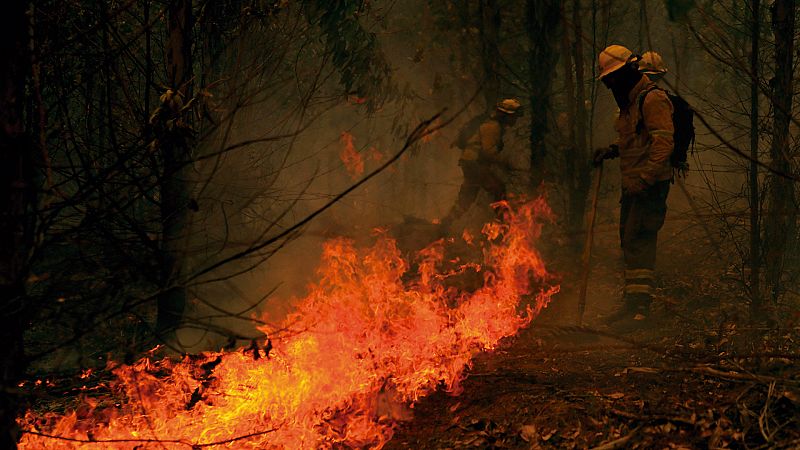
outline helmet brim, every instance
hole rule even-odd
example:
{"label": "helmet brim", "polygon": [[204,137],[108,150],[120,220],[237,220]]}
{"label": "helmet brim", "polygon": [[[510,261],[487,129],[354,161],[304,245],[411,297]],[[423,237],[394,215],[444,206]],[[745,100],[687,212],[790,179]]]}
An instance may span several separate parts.
{"label": "helmet brim", "polygon": [[626,63],[625,61],[619,61],[605,68],[605,70],[601,72],[597,79],[601,80],[608,75],[622,68]]}

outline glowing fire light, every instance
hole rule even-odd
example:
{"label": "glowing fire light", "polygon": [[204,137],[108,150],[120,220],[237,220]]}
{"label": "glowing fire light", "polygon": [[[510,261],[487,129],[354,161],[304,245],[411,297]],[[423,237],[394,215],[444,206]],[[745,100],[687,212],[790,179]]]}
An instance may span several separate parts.
{"label": "glowing fire light", "polygon": [[355,179],[364,173],[364,160],[361,154],[357,150],[354,145],[354,136],[350,133],[346,131],[343,131],[340,136],[340,142],[342,145],[342,149],[340,152],[340,157],[352,179]]}
{"label": "glowing fire light", "polygon": [[[448,276],[441,268],[445,255],[445,243],[440,240],[418,253],[416,276],[410,278],[409,267],[392,239],[380,232],[372,247],[358,250],[349,239],[335,239],[325,244],[318,282],[309,287],[309,294],[297,302],[296,311],[282,323],[283,337],[276,340],[268,358],[259,349],[188,357],[180,361],[142,359],[131,366],[116,365],[112,399],[100,401],[87,398],[77,410],[65,415],[29,413],[20,423],[23,428],[40,434],[25,433],[20,447],[24,449],[75,448],[213,448],[308,449],[340,447],[381,447],[391,438],[396,421],[408,418],[404,407],[439,388],[458,394],[465,370],[476,352],[495,348],[502,337],[513,335],[542,309],[556,290],[534,245],[542,230],[538,219],[550,211],[541,198],[512,209],[505,202],[495,205],[503,210],[504,222],[487,224],[483,231],[486,241],[482,266],[484,285],[471,293],[447,286]],[[72,441],[46,437],[41,434],[69,437]]]}

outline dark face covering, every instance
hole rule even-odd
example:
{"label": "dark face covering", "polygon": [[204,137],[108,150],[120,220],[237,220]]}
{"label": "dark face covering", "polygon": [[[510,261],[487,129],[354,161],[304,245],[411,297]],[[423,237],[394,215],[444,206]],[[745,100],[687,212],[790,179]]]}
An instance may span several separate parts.
{"label": "dark face covering", "polygon": [[509,114],[503,113],[498,111],[497,115],[497,119],[500,124],[505,126],[512,127],[514,126],[517,120],[518,114]]}
{"label": "dark face covering", "polygon": [[637,70],[629,65],[626,65],[616,71],[608,75],[602,79],[603,83],[611,90],[620,109],[626,108],[629,103],[629,94],[635,85],[641,80],[642,76]]}

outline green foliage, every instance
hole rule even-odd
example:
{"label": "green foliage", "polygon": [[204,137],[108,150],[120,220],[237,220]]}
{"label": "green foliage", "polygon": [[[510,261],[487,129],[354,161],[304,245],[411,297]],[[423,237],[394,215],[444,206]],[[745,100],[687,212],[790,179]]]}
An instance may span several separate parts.
{"label": "green foliage", "polygon": [[670,22],[671,21],[680,21],[684,19],[688,13],[695,5],[695,0],[666,0],[666,6]]}
{"label": "green foliage", "polygon": [[364,2],[357,0],[312,0],[306,3],[306,12],[309,22],[320,27],[325,43],[332,51],[332,63],[339,70],[342,84],[348,93],[366,99],[366,103],[372,110],[380,105],[391,91],[390,75],[391,69],[382,52],[374,34],[364,28],[359,19],[365,14]]}
{"label": "green foliage", "polygon": [[190,123],[190,116],[195,99],[190,99],[187,103],[180,92],[176,92],[168,88],[160,97],[161,104],[151,116],[149,121],[156,138],[150,144],[151,150],[155,151],[166,143],[181,148],[190,148],[192,139],[197,135]]}

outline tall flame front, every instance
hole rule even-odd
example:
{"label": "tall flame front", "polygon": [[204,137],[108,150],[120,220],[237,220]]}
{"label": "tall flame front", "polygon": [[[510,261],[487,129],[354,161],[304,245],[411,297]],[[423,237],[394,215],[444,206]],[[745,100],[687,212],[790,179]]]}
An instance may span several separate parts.
{"label": "tall flame front", "polygon": [[[544,199],[537,199],[512,208],[506,203],[495,204],[504,220],[484,225],[485,242],[483,263],[469,268],[483,272],[483,285],[471,293],[447,286],[448,273],[444,273],[445,244],[439,240],[417,254],[415,274],[409,274],[410,267],[391,238],[381,233],[372,247],[358,250],[350,240],[335,239],[325,244],[318,282],[309,287],[309,295],[298,301],[296,310],[281,325],[268,357],[255,358],[257,350],[209,353],[176,361],[143,359],[130,366],[120,365],[115,368],[114,398],[124,399],[117,404],[87,398],[78,410],[65,415],[28,413],[19,423],[27,432],[22,438],[21,449],[74,448],[213,448],[306,449],[367,446],[379,448],[391,438],[395,424],[407,416],[405,408],[438,388],[458,394],[465,371],[476,352],[495,348],[501,338],[512,335],[529,322],[557,291],[534,244],[542,232],[539,219],[550,214]],[[262,329],[270,335],[278,330]]]}

